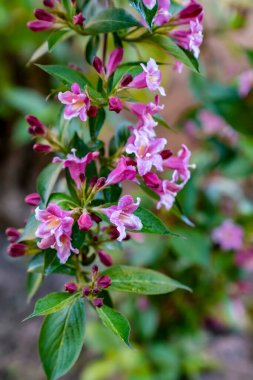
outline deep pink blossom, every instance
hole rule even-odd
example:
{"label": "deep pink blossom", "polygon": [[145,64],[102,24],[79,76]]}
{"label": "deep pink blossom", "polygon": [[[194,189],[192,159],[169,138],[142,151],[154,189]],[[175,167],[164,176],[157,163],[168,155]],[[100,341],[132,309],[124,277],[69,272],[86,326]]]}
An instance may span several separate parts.
{"label": "deep pink blossom", "polygon": [[33,150],[36,152],[43,153],[47,153],[51,151],[52,151],[52,147],[49,145],[47,144],[37,143],[33,145]]}
{"label": "deep pink blossom", "polygon": [[35,16],[38,20],[29,21],[27,24],[28,28],[35,32],[40,31],[48,30],[53,29],[56,25],[56,19],[54,15],[43,9],[35,9],[34,14]]}
{"label": "deep pink blossom", "polygon": [[100,250],[96,253],[98,253],[98,256],[102,264],[104,264],[106,266],[111,266],[113,262],[111,256],[103,250]]}
{"label": "deep pink blossom", "polygon": [[88,212],[83,212],[81,216],[79,218],[77,222],[80,230],[89,231],[93,224],[93,221],[91,217]]}
{"label": "deep pink blossom", "polygon": [[119,233],[117,240],[122,241],[127,236],[126,229],[131,230],[142,230],[142,223],[140,219],[132,213],[138,208],[140,202],[140,198],[137,198],[137,202],[135,204],[133,198],[129,195],[124,195],[119,201],[117,206],[111,206],[100,210],[110,219],[110,222],[116,226]]}
{"label": "deep pink blossom", "polygon": [[45,135],[46,131],[46,126],[36,117],[32,115],[27,115],[25,118],[25,119],[29,125],[28,131],[31,135],[36,136],[41,136]]}
{"label": "deep pink blossom", "polygon": [[71,240],[72,228],[74,221],[71,215],[71,212],[63,210],[55,203],[50,203],[44,211],[38,208],[35,211],[35,216],[38,221],[40,221],[39,227],[37,228],[35,236],[42,240],[37,244],[40,249],[44,249],[51,248],[56,249],[58,257],[61,263],[65,263],[68,259],[71,253],[71,251],[77,254],[78,250],[72,247]]}
{"label": "deep pink blossom", "polygon": [[248,271],[253,271],[253,248],[247,248],[245,249],[240,249],[240,250],[236,252],[235,258],[235,262],[237,266],[242,268]]}
{"label": "deep pink blossom", "polygon": [[25,255],[27,248],[25,244],[21,243],[17,243],[13,242],[15,243],[10,244],[7,249],[7,252],[10,257],[20,257]]}
{"label": "deep pink blossom", "polygon": [[63,166],[64,168],[68,168],[72,179],[74,180],[78,189],[81,187],[83,181],[81,180],[84,178],[85,174],[86,166],[99,156],[99,152],[90,152],[82,158],[78,158],[75,154],[75,149],[72,149],[72,154],[68,154],[65,160],[58,157],[55,157],[53,160],[54,163],[63,162]]}
{"label": "deep pink blossom", "polygon": [[241,249],[243,244],[244,232],[241,226],[236,224],[231,220],[228,219],[223,222],[220,226],[214,229],[211,236],[214,243],[215,243],[219,244],[222,249],[226,251],[231,250],[237,250]]}
{"label": "deep pink blossom", "polygon": [[170,34],[176,41],[179,46],[187,50],[191,51],[196,58],[198,58],[200,53],[200,47],[203,41],[203,27],[199,20],[197,18],[196,20],[192,20],[189,24],[189,28],[185,30],[184,29],[175,31],[176,32],[171,32]]}
{"label": "deep pink blossom", "polygon": [[61,91],[58,95],[58,100],[59,98],[60,102],[66,105],[64,112],[64,118],[67,119],[71,119],[78,116],[81,120],[82,121],[86,121],[87,119],[87,110],[89,109],[90,105],[90,100],[86,92],[82,92],[78,83],[74,83],[71,87],[71,91],[67,91],[63,93]]}
{"label": "deep pink blossom", "polygon": [[167,142],[166,138],[155,138],[149,137],[146,133],[136,130],[134,130],[132,135],[129,139],[125,149],[128,154],[134,153],[136,157],[137,167],[139,174],[142,176],[149,172],[153,165],[159,171],[163,171],[163,161],[161,155],[159,154],[164,148]]}
{"label": "deep pink blossom", "polygon": [[108,62],[106,66],[106,74],[108,78],[117,68],[122,61],[123,57],[123,52],[124,54],[123,48],[117,47],[119,48],[114,49],[110,55],[109,58]]}
{"label": "deep pink blossom", "polygon": [[192,0],[176,15],[175,20],[178,24],[189,24],[190,21],[195,21],[197,18],[201,23],[203,20],[203,13],[204,15],[203,7],[201,4],[194,0]]}
{"label": "deep pink blossom", "polygon": [[170,210],[174,204],[177,193],[183,188],[183,184],[178,185],[172,181],[166,180],[162,180],[160,186],[156,189],[154,189],[160,197],[160,201],[157,204],[157,209],[159,209],[163,206],[164,206],[166,210]]}
{"label": "deep pink blossom", "polygon": [[117,112],[115,113],[120,113],[123,109],[123,105],[121,101],[118,97],[110,97],[109,100],[109,110],[112,111]]}
{"label": "deep pink blossom", "polygon": [[38,206],[41,201],[41,198],[39,194],[37,193],[30,193],[32,194],[28,194],[24,199],[24,200],[28,205],[33,206]]}
{"label": "deep pink blossom", "polygon": [[124,156],[122,156],[119,160],[115,169],[110,172],[112,173],[109,174],[105,183],[105,186],[109,186],[115,184],[117,184],[125,180],[136,181],[136,171],[135,162],[132,160]]}
{"label": "deep pink blossom", "polygon": [[163,161],[163,167],[174,171],[173,172],[172,178],[174,182],[181,180],[184,184],[189,180],[191,174],[189,168],[193,166],[189,164],[190,156],[191,158],[191,153],[189,149],[183,144],[181,147],[180,151],[178,152],[177,156],[171,156]]}
{"label": "deep pink blossom", "polygon": [[239,93],[241,97],[246,97],[250,92],[253,87],[253,69],[250,69],[250,70],[243,72],[239,77]]}
{"label": "deep pink blossom", "polygon": [[69,282],[64,284],[65,291],[66,291],[71,294],[75,293],[78,289],[78,287],[76,283],[72,282]]}
{"label": "deep pink blossom", "polygon": [[171,17],[171,13],[169,12],[170,2],[171,4],[170,0],[158,0],[158,9],[156,14],[154,18],[154,23],[159,26],[160,26],[167,23],[170,19]]}
{"label": "deep pink blossom", "polygon": [[96,55],[93,59],[93,60],[92,64],[95,69],[99,74],[103,74],[104,72],[104,68],[102,60],[97,56]]}
{"label": "deep pink blossom", "polygon": [[86,19],[83,15],[81,11],[80,13],[77,13],[79,14],[73,16],[73,23],[76,25],[78,25],[82,27],[84,22]]}

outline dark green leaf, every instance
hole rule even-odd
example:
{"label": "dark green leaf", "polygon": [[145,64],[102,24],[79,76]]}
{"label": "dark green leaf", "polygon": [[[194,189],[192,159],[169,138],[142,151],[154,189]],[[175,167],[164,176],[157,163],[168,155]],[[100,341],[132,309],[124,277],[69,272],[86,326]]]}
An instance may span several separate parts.
{"label": "dark green leaf", "polygon": [[68,16],[69,17],[71,17],[72,13],[72,6],[73,8],[71,1],[72,0],[62,0],[62,2]]}
{"label": "dark green leaf", "polygon": [[114,334],[118,336],[128,345],[129,345],[129,341],[130,327],[128,320],[122,315],[117,311],[109,307],[104,305],[103,307],[99,308],[96,309],[96,310],[104,325],[111,330]]}
{"label": "dark green leaf", "polygon": [[101,129],[102,128],[105,121],[106,115],[105,110],[102,108],[100,108],[96,116],[97,117],[90,117],[89,120],[89,127],[91,140],[96,141],[96,140]]}
{"label": "dark green leaf", "polygon": [[119,127],[110,141],[109,146],[109,152],[110,156],[111,156],[116,153],[119,149],[121,149],[125,146],[130,134],[129,128],[123,125]]}
{"label": "dark green leaf", "polygon": [[49,380],[56,380],[69,371],[76,361],[81,351],[84,339],[85,313],[83,300],[78,299],[64,309],[46,317],[42,326],[39,341],[39,350],[44,369]]}
{"label": "dark green leaf", "polygon": [[109,289],[113,291],[127,292],[148,295],[163,294],[171,292],[179,288],[187,290],[190,289],[167,276],[161,273],[149,269],[126,266],[113,266],[103,272],[111,278],[112,284]]}
{"label": "dark green leaf", "polygon": [[55,313],[63,309],[75,301],[78,295],[79,294],[74,294],[70,295],[69,293],[60,292],[56,292],[54,293],[50,293],[36,302],[35,307],[33,313],[26,319],[33,317],[48,315],[54,313]]}
{"label": "dark green leaf", "polygon": [[139,74],[143,71],[142,67],[140,65],[141,62],[132,62],[134,63],[129,62],[131,63],[121,65],[117,68],[114,74],[113,78],[112,89],[114,89],[116,85],[120,82],[124,75],[128,74],[134,77]]}
{"label": "dark green leaf", "polygon": [[145,20],[150,31],[152,31],[152,27],[154,16],[156,15],[158,7],[158,3],[157,0],[155,6],[151,9],[147,8],[143,2],[142,0],[131,0],[130,2],[134,8],[138,11],[144,20]]}
{"label": "dark green leaf", "polygon": [[94,57],[96,56],[99,46],[100,39],[98,35],[94,36],[92,36],[90,37],[86,46],[85,54],[86,60],[90,65],[92,65]]}
{"label": "dark green leaf", "polygon": [[74,34],[73,31],[68,30],[70,29],[61,29],[59,30],[53,31],[49,36],[47,41],[48,43],[48,50],[51,52],[57,44],[68,38]]}
{"label": "dark green leaf", "polygon": [[168,229],[166,225],[155,215],[150,211],[141,207],[137,207],[139,208],[133,213],[141,219],[143,226],[142,230],[139,232],[147,233],[165,235],[174,235]]}
{"label": "dark green leaf", "polygon": [[62,168],[62,164],[60,163],[51,163],[44,169],[42,171],[39,176],[37,180],[37,190],[40,196],[43,203],[47,204],[47,202],[50,196],[57,181]]}
{"label": "dark green leaf", "polygon": [[109,8],[102,11],[98,14],[86,25],[85,32],[88,34],[94,34],[105,33],[116,32],[122,29],[127,29],[132,27],[141,25],[139,21],[138,21],[130,14],[123,9],[119,8]]}

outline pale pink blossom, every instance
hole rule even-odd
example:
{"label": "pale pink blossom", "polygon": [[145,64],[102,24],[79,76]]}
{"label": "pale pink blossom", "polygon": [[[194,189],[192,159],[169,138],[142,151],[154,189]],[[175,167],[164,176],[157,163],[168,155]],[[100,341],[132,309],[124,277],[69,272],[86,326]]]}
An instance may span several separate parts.
{"label": "pale pink blossom", "polygon": [[63,168],[68,168],[71,177],[75,182],[78,189],[80,189],[81,186],[85,175],[86,166],[94,160],[99,156],[99,152],[90,152],[82,158],[78,158],[75,153],[75,149],[72,149],[72,154],[68,154],[65,160],[58,157],[55,157],[53,160],[54,163],[62,162],[63,164]]}
{"label": "pale pink blossom", "polygon": [[179,191],[183,189],[183,184],[177,185],[179,184],[176,184],[172,181],[167,180],[163,180],[162,182],[161,180],[161,185],[156,189],[155,190],[160,197],[160,201],[157,204],[157,209],[160,209],[163,205],[167,211],[171,209],[175,201],[176,196]]}
{"label": "pale pink blossom", "polygon": [[243,244],[244,232],[241,226],[236,224],[231,220],[227,219],[218,227],[214,229],[211,235],[213,242],[219,244],[222,249],[226,251],[231,250],[237,250],[242,248]]}
{"label": "pale pink blossom", "polygon": [[251,70],[246,71],[239,76],[239,95],[242,97],[246,97],[250,92],[253,87],[253,69],[249,69]]}
{"label": "pale pink blossom", "polygon": [[125,149],[128,154],[134,153],[136,158],[138,172],[142,176],[149,172],[153,165],[159,171],[163,171],[163,161],[160,153],[164,148],[167,142],[166,138],[155,138],[149,137],[145,132],[139,131],[135,129],[132,134],[128,140],[127,144]]}
{"label": "pale pink blossom", "polygon": [[61,91],[58,95],[58,99],[59,99],[61,103],[65,104],[66,106],[64,110],[64,118],[67,119],[71,119],[78,116],[81,120],[82,121],[86,121],[87,119],[87,112],[90,107],[90,100],[86,92],[82,92],[78,83],[74,83],[71,87],[71,91],[67,91],[63,93]]}
{"label": "pale pink blossom", "polygon": [[140,219],[132,213],[138,208],[140,202],[140,198],[137,198],[137,202],[135,204],[133,198],[129,195],[124,195],[119,201],[117,206],[111,206],[100,210],[110,219],[110,222],[116,226],[119,233],[117,240],[121,241],[126,238],[127,234],[126,235],[126,230],[142,230],[142,223]]}
{"label": "pale pink blossom", "polygon": [[125,180],[135,181],[136,183],[136,163],[128,157],[122,156],[119,160],[115,169],[110,172],[105,183],[105,186],[114,185],[112,184],[117,184]]}
{"label": "pale pink blossom", "polygon": [[189,29],[185,30],[178,30],[174,32],[169,33],[176,41],[179,46],[183,48],[192,52],[196,59],[197,57],[198,59],[200,52],[200,47],[203,41],[203,27],[199,20],[198,19],[190,21],[189,25]]}
{"label": "pale pink blossom", "polygon": [[142,0],[144,4],[147,8],[151,10],[152,9],[153,9],[156,4],[156,0]]}
{"label": "pale pink blossom", "polygon": [[171,14],[169,11],[170,4],[170,0],[158,0],[158,9],[156,14],[154,18],[154,23],[159,26],[160,26],[167,23],[170,19],[171,18]]}
{"label": "pale pink blossom", "polygon": [[189,149],[188,149],[186,145],[182,144],[181,148],[177,155],[178,156],[171,156],[163,161],[163,167],[174,171],[173,172],[172,178],[174,182],[179,181],[179,180],[184,184],[188,181],[191,175],[189,168],[194,166],[189,164],[190,156],[191,158],[191,153]]}
{"label": "pale pink blossom", "polygon": [[65,263],[68,259],[71,253],[71,251],[77,254],[78,250],[72,247],[71,240],[72,228],[74,221],[71,215],[71,212],[63,210],[55,203],[50,203],[44,211],[36,207],[35,214],[36,219],[40,222],[39,226],[36,231],[35,236],[41,239],[37,244],[40,249],[45,249],[49,248],[56,249],[58,257],[61,263]]}

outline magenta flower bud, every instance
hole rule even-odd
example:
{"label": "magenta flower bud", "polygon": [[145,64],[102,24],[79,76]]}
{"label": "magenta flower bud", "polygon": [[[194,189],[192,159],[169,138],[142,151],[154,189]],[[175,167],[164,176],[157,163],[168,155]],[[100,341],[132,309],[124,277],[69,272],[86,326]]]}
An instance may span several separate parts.
{"label": "magenta flower bud", "polygon": [[82,27],[84,22],[87,19],[85,18],[84,18],[81,12],[79,13],[78,14],[73,16],[73,21],[74,25],[78,25]]}
{"label": "magenta flower bud", "polygon": [[103,298],[97,298],[92,301],[92,302],[94,306],[99,308],[103,306],[104,302],[103,303]]}
{"label": "magenta flower bud", "polygon": [[34,13],[35,17],[39,20],[50,22],[54,22],[55,21],[55,17],[50,13],[43,9],[42,9],[36,8],[38,9],[35,9]]}
{"label": "magenta flower bud", "polygon": [[125,157],[126,164],[129,166],[137,166],[137,165],[136,161],[129,157]]}
{"label": "magenta flower bud", "polygon": [[143,178],[145,182],[146,185],[151,188],[158,188],[161,182],[161,181],[158,176],[155,173],[149,172],[143,176]]}
{"label": "magenta flower bud", "polygon": [[106,68],[106,73],[108,78],[112,73],[114,73],[117,68],[121,62],[123,58],[123,52],[124,54],[123,48],[117,47],[119,48],[114,49],[110,55],[109,58]]}
{"label": "magenta flower bud", "polygon": [[15,228],[14,227],[10,227],[6,229],[5,232],[6,235],[9,242],[10,241],[12,243],[16,242],[20,236],[20,232]]}
{"label": "magenta flower bud", "polygon": [[25,118],[25,119],[29,125],[28,132],[33,135],[35,136],[40,135],[44,135],[46,131],[46,127],[40,122],[38,118],[32,115],[27,115]]}
{"label": "magenta flower bud", "polygon": [[80,230],[88,231],[92,227],[93,223],[92,219],[88,213],[87,212],[83,212],[83,213],[79,218],[77,222]]}
{"label": "magenta flower bud", "polygon": [[47,153],[51,151],[52,149],[52,147],[51,146],[46,144],[37,143],[33,145],[33,150],[36,152]]}
{"label": "magenta flower bud", "polygon": [[122,87],[126,87],[132,82],[133,78],[130,74],[125,74],[122,79],[120,83]]}
{"label": "magenta flower bud", "polygon": [[181,10],[178,15],[179,20],[183,22],[189,22],[197,18],[200,20],[198,21],[202,21],[203,17],[203,9],[202,5],[194,2],[191,2],[191,3]]}
{"label": "magenta flower bud", "polygon": [[38,206],[41,201],[41,199],[38,193],[32,193],[28,195],[24,198],[24,200],[28,205],[33,206]]}
{"label": "magenta flower bud", "polygon": [[66,291],[72,294],[73,293],[75,293],[78,289],[78,288],[77,284],[73,282],[68,282],[70,283],[66,283],[64,286],[65,290]]}
{"label": "magenta flower bud", "polygon": [[118,231],[116,226],[110,226],[110,230],[109,233],[108,233],[111,238],[111,240],[116,240],[120,235],[119,231]]}
{"label": "magenta flower bud", "polygon": [[13,243],[9,245],[7,249],[8,255],[11,257],[20,257],[26,254],[26,248],[25,244],[21,243]]}
{"label": "magenta flower bud", "polygon": [[123,241],[129,241],[131,239],[131,235],[128,233],[127,232],[125,239],[124,237]]}
{"label": "magenta flower bud", "polygon": [[172,156],[173,154],[173,152],[171,150],[167,149],[163,150],[160,154],[162,156],[163,160],[164,160]]}
{"label": "magenta flower bud", "polygon": [[101,177],[97,180],[96,184],[96,188],[99,189],[100,189],[105,185],[106,179],[105,177]]}
{"label": "magenta flower bud", "polygon": [[92,271],[92,273],[97,273],[98,271],[98,265],[94,264],[91,269]]}
{"label": "magenta flower bud", "polygon": [[119,113],[121,112],[123,108],[123,104],[121,102],[119,98],[115,97],[111,97],[110,99],[109,97],[109,110],[111,111],[115,111],[113,112]]}
{"label": "magenta flower bud", "polygon": [[102,220],[99,216],[93,213],[90,214],[92,220],[96,223],[99,224]]}
{"label": "magenta flower bud", "polygon": [[55,4],[55,0],[43,0],[43,5],[50,8],[54,8]]}
{"label": "magenta flower bud", "polygon": [[91,292],[90,288],[86,287],[84,288],[83,288],[82,292],[84,296],[89,296]]}
{"label": "magenta flower bud", "polygon": [[102,60],[97,56],[96,55],[93,59],[93,66],[98,73],[101,74],[103,73],[104,69]]}
{"label": "magenta flower bud", "polygon": [[84,173],[80,173],[79,176],[80,182],[83,184],[84,183],[86,178]]}
{"label": "magenta flower bud", "polygon": [[111,266],[113,262],[112,263],[112,259],[111,256],[104,251],[103,250],[99,250],[98,253],[99,258],[102,264],[104,264],[106,266]]}
{"label": "magenta flower bud", "polygon": [[93,290],[93,294],[97,294],[100,293],[100,289],[98,288],[94,288]]}
{"label": "magenta flower bud", "polygon": [[35,21],[30,21],[27,23],[27,27],[34,32],[37,32],[49,30],[53,28],[54,26],[55,25],[51,22],[40,20],[33,20]]}
{"label": "magenta flower bud", "polygon": [[99,108],[96,106],[90,106],[90,107],[87,111],[87,116],[91,117],[95,117],[97,114]]}
{"label": "magenta flower bud", "polygon": [[90,187],[92,188],[96,185],[98,178],[97,176],[93,176],[90,181]]}

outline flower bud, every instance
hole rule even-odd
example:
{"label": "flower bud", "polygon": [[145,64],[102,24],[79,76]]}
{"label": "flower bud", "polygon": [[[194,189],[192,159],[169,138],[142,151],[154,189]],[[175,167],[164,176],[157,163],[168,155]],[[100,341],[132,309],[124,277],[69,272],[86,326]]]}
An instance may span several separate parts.
{"label": "flower bud", "polygon": [[66,289],[64,290],[72,294],[73,293],[75,293],[78,289],[78,288],[77,284],[73,282],[68,282],[70,283],[65,283],[64,288]]}
{"label": "flower bud", "polygon": [[97,285],[101,288],[105,288],[104,289],[109,287],[112,283],[110,277],[106,275],[102,275],[104,276],[99,277],[97,281]]}
{"label": "flower bud", "polygon": [[201,21],[202,21],[203,17],[203,6],[197,3],[191,3],[188,5],[180,11],[177,18],[182,22],[185,21],[185,22],[189,22],[197,18]]}
{"label": "flower bud", "polygon": [[95,117],[97,114],[99,108],[96,106],[90,106],[88,110],[87,111],[87,116],[91,117]]}
{"label": "flower bud", "polygon": [[111,256],[104,251],[102,250],[100,250],[97,252],[100,260],[102,264],[104,264],[106,266],[111,266],[113,262],[112,263],[112,259]]}
{"label": "flower bud", "polygon": [[93,294],[97,294],[100,293],[100,289],[98,288],[94,288],[93,290]]}
{"label": "flower bud", "polygon": [[106,68],[106,73],[108,78],[112,73],[114,73],[117,68],[120,64],[123,58],[123,54],[124,52],[123,48],[119,47],[117,48],[115,48],[110,55],[109,58]]}
{"label": "flower bud", "polygon": [[37,32],[49,30],[54,28],[54,24],[55,23],[46,21],[40,20],[33,20],[35,21],[30,21],[27,23],[27,27],[34,32]]}
{"label": "flower bud", "polygon": [[91,292],[90,288],[86,287],[84,288],[83,288],[82,292],[84,296],[89,296]]}
{"label": "flower bud", "polygon": [[96,55],[93,59],[93,66],[98,73],[101,74],[103,73],[104,69],[102,60],[97,56]]}
{"label": "flower bud", "polygon": [[121,112],[123,108],[123,104],[121,102],[119,98],[115,97],[111,97],[109,100],[109,110],[111,111],[115,111],[113,112],[119,113]]}
{"label": "flower bud", "polygon": [[43,0],[43,5],[50,8],[54,8],[56,0]]}
{"label": "flower bud", "polygon": [[173,154],[173,152],[171,150],[167,149],[162,151],[161,151],[160,155],[161,155],[163,160],[164,160],[172,156]]}
{"label": "flower bud", "polygon": [[51,146],[46,144],[37,143],[33,145],[33,150],[36,152],[47,153],[51,151],[52,150]]}
{"label": "flower bud", "polygon": [[102,220],[99,216],[93,213],[90,214],[92,220],[96,223],[99,224]]}
{"label": "flower bud", "polygon": [[83,213],[79,218],[77,222],[80,230],[88,231],[92,227],[93,223],[92,219],[88,213],[87,212],[83,212]]}
{"label": "flower bud", "polygon": [[11,257],[20,257],[24,255],[25,255],[26,251],[26,245],[22,243],[13,243],[9,245],[7,249],[8,255]]}
{"label": "flower bud", "polygon": [[92,269],[92,273],[97,273],[98,271],[98,266],[95,264],[94,264],[91,269]]}
{"label": "flower bud", "polygon": [[33,206],[38,206],[41,201],[41,199],[38,193],[32,193],[28,195],[24,198],[24,200],[28,205]]}
{"label": "flower bud", "polygon": [[37,19],[40,20],[50,22],[54,22],[55,20],[55,16],[43,9],[40,9],[38,8],[34,10],[34,14]]}
{"label": "flower bud", "polygon": [[119,231],[118,231],[116,226],[111,225],[110,228],[109,233],[108,231],[109,236],[110,234],[111,240],[117,240],[117,239],[120,235]]}
{"label": "flower bud", "polygon": [[73,16],[73,21],[74,25],[78,25],[82,27],[84,22],[87,19],[85,18],[84,18],[82,13],[81,12],[79,13],[78,14]]}
{"label": "flower bud", "polygon": [[96,184],[96,188],[99,189],[100,189],[105,185],[106,179],[105,177],[101,177],[97,180]]}
{"label": "flower bud", "polygon": [[157,174],[150,172],[149,172],[143,176],[144,181],[147,186],[151,188],[158,188],[161,182],[161,181],[157,175]]}
{"label": "flower bud", "polygon": [[46,131],[46,127],[42,124],[38,118],[32,115],[27,115],[25,118],[25,119],[29,125],[28,132],[33,135],[36,136],[45,135]]}
{"label": "flower bud", "polygon": [[120,84],[122,87],[126,87],[132,82],[133,78],[130,74],[125,74],[122,79],[120,83]]}
{"label": "flower bud", "polygon": [[104,302],[103,303],[103,298],[97,298],[92,301],[92,302],[94,306],[99,308],[103,306]]}
{"label": "flower bud", "polygon": [[6,235],[9,242],[10,241],[12,243],[16,242],[20,236],[20,232],[15,228],[14,227],[10,227],[6,229],[5,232]]}

